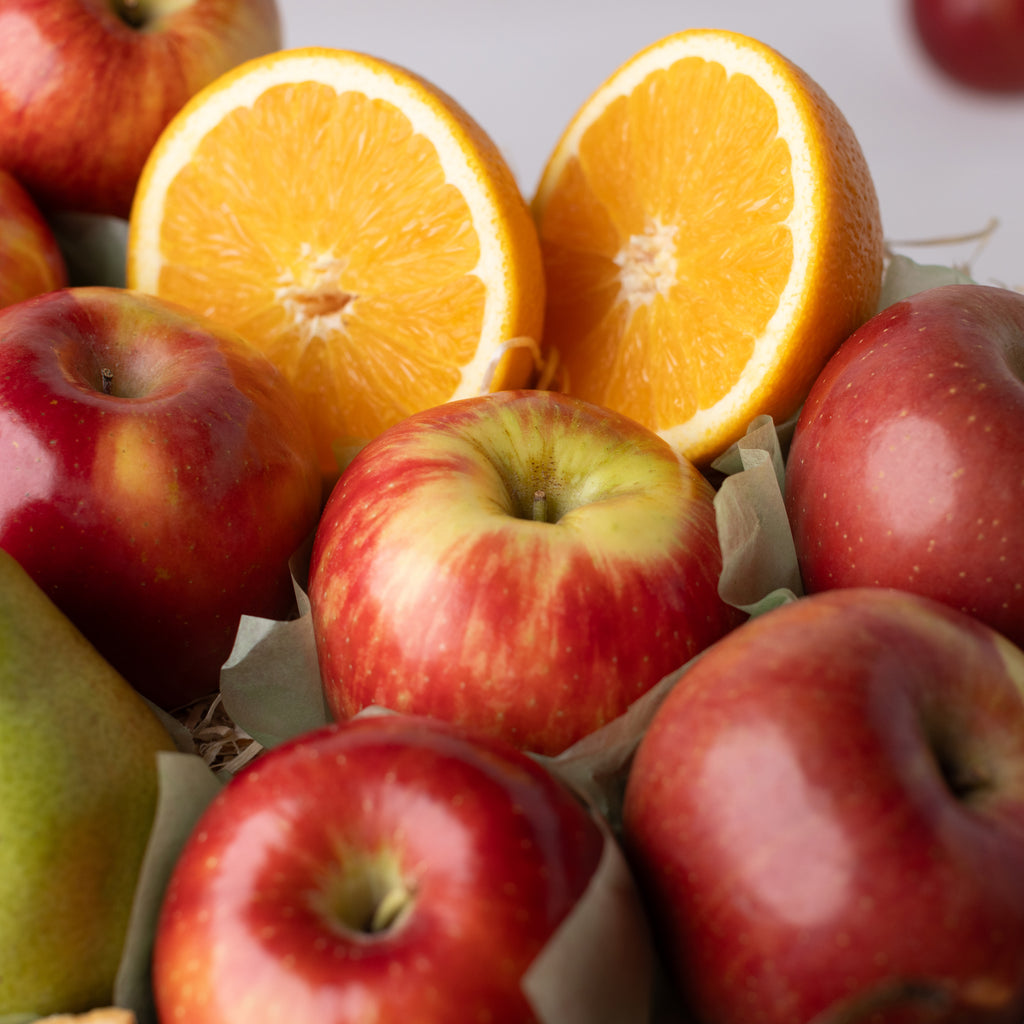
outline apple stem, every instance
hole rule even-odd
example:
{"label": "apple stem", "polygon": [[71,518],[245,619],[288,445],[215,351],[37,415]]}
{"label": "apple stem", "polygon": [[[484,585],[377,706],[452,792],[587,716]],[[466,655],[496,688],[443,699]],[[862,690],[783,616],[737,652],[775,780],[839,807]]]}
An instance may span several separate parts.
{"label": "apple stem", "polygon": [[543,489],[539,489],[534,492],[532,506],[532,520],[539,522],[548,522],[548,506],[546,493]]}
{"label": "apple stem", "polygon": [[113,395],[113,379],[114,375],[111,369],[105,367],[100,370],[101,382],[101,388],[104,395]]}
{"label": "apple stem", "polygon": [[397,886],[388,890],[375,908],[369,922],[368,931],[372,933],[377,933],[387,930],[395,921],[409,903],[411,895],[407,888],[403,886]]}

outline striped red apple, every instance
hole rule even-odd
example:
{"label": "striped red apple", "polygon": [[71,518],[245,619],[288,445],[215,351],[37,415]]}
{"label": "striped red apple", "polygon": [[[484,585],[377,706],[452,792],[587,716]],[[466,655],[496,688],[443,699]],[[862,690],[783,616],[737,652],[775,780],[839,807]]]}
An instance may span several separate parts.
{"label": "striped red apple", "polygon": [[335,485],[314,538],[309,584],[312,621],[327,701],[336,717],[346,719],[371,704],[456,722],[538,753],[556,754],[613,719],[661,679],[737,625],[745,615],[718,597],[721,560],[711,485],[658,435],[621,415],[560,393],[511,391],[453,402],[409,417],[365,446]]}
{"label": "striped red apple", "polygon": [[67,268],[56,237],[28,192],[12,174],[0,167],[0,308],[42,293],[58,289],[67,283]]}
{"label": "striped red apple", "polygon": [[46,212],[69,210],[127,217],[139,174],[153,144],[174,113],[198,90],[242,61],[281,47],[280,17],[274,0],[52,0],[6,0],[0,7],[0,60],[4,83],[0,91],[0,165],[10,168]]}

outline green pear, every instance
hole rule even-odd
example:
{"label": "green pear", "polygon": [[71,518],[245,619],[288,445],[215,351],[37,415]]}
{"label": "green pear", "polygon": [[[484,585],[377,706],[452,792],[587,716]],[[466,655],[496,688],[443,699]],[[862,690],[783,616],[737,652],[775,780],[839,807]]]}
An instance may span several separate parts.
{"label": "green pear", "polygon": [[38,1016],[78,1011],[109,1004],[128,925],[136,883],[155,814],[158,794],[157,751],[175,749],[170,736],[148,704],[95,650],[10,555],[0,549],[0,1014],[33,1013]]}

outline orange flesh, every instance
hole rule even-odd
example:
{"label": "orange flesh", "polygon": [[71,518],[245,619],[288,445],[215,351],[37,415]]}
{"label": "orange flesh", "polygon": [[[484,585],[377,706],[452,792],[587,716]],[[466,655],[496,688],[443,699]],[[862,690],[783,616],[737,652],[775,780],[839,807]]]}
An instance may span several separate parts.
{"label": "orange flesh", "polygon": [[544,343],[558,349],[568,368],[571,392],[622,411],[658,429],[682,422],[728,393],[777,307],[792,266],[792,238],[786,222],[794,202],[788,145],[778,136],[775,102],[747,75],[726,76],[722,65],[692,56],[653,73],[629,94],[616,99],[581,136],[578,155],[569,159],[544,211],[542,233],[550,298]]}
{"label": "orange flesh", "polygon": [[[292,379],[312,417],[317,435],[342,445],[360,442],[419,408],[448,399],[460,381],[460,368],[477,352],[486,289],[473,272],[479,257],[479,244],[463,194],[445,182],[436,150],[393,104],[310,82],[268,88],[252,107],[237,108],[204,138],[194,158],[170,184],[161,236],[163,262],[158,289],[163,296],[183,302],[232,327],[258,345]],[[295,121],[324,129],[296,132]],[[359,131],[326,130],[350,122]],[[253,139],[266,140],[255,152]]]}

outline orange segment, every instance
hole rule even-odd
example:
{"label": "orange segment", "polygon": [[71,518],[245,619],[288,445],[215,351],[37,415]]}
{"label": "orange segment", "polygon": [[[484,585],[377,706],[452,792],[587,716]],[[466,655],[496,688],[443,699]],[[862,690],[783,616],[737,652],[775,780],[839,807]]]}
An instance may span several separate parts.
{"label": "orange segment", "polygon": [[617,409],[657,431],[690,459],[706,464],[742,435],[751,419],[765,412],[782,421],[795,412],[832,349],[874,311],[882,283],[883,239],[878,200],[865,159],[849,124],[819,86],[793,64],[757,40],[726,31],[699,29],[671,35],[630,59],[589,98],[567,129],[544,170],[533,204],[548,278],[544,344],[557,352],[565,372],[564,387],[582,398]]}
{"label": "orange segment", "polygon": [[544,278],[535,226],[509,168],[488,136],[452,99],[419,77],[384,61],[348,51],[308,48],[261,57],[227,74],[194,98],[168,126],[144,170],[130,220],[127,284],[193,308],[237,330],[269,355],[298,389],[318,437],[325,476],[337,475],[339,454],[419,409],[490,390],[522,386],[531,380],[543,316]]}

